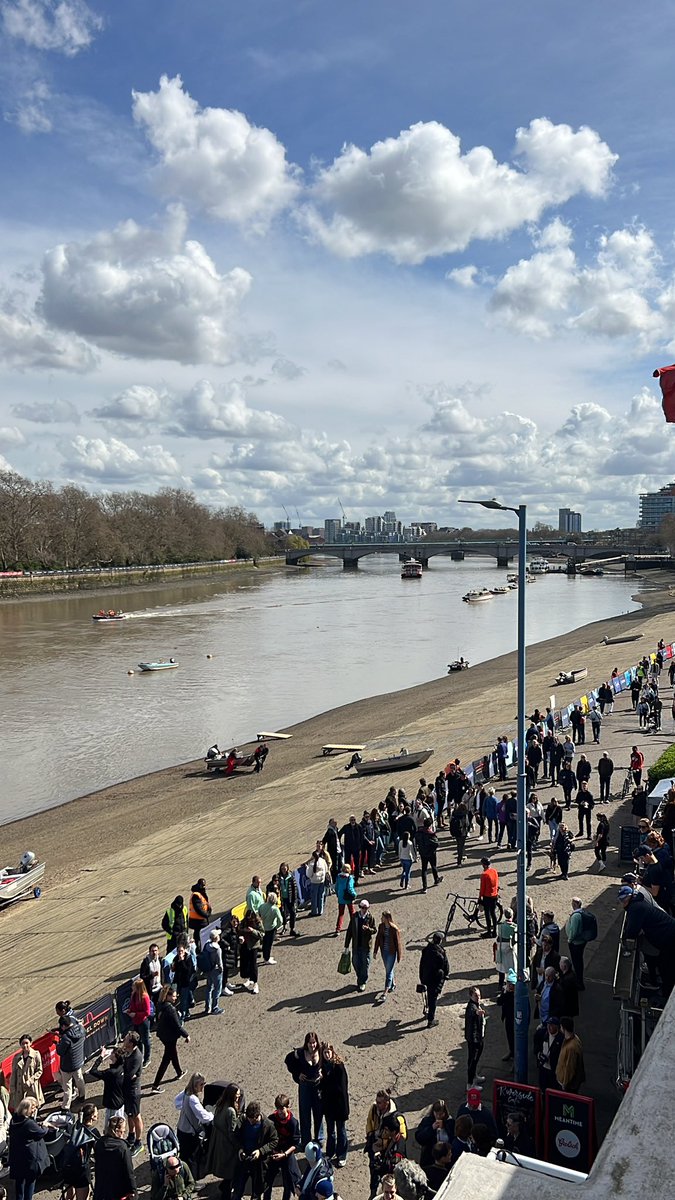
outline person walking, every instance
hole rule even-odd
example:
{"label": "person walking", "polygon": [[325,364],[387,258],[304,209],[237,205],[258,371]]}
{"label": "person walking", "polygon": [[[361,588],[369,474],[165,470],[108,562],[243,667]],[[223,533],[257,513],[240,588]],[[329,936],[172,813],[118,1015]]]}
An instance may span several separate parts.
{"label": "person walking", "polygon": [[463,797],[455,807],[451,815],[449,827],[450,833],[456,840],[457,854],[457,866],[461,865],[465,860],[465,856],[464,851],[469,829],[469,816],[467,807]]}
{"label": "person walking", "polygon": [[479,902],[484,910],[486,929],[485,937],[497,937],[496,908],[499,892],[499,876],[497,870],[492,866],[491,861],[488,857],[483,857],[481,861],[482,871],[479,884]]}
{"label": "person walking", "polygon": [[566,810],[571,809],[572,797],[578,786],[576,775],[570,764],[565,763],[562,768],[559,774],[559,782],[562,787]]}
{"label": "person walking", "polygon": [[323,846],[328,852],[331,862],[330,872],[333,885],[334,886],[341,866],[342,858],[342,850],[339,830],[336,819],[331,817],[322,841]]}
{"label": "person walking", "polygon": [[211,1125],[214,1119],[214,1113],[204,1107],[204,1089],[206,1081],[203,1074],[195,1072],[191,1076],[184,1090],[176,1096],[174,1103],[179,1115],[176,1128],[181,1157],[188,1165],[195,1179],[201,1177],[201,1157],[206,1129]]}
{"label": "person walking", "polygon": [[433,827],[432,817],[425,817],[422,828],[417,830],[416,841],[420,856],[423,894],[427,892],[427,872],[430,867],[435,887],[442,881],[443,876],[438,873],[437,865],[438,837]]}
{"label": "person walking", "polygon": [[464,1015],[464,1034],[468,1052],[467,1071],[467,1086],[485,1083],[485,1077],[476,1074],[477,1068],[484,1049],[486,1020],[486,1013],[481,1001],[481,993],[479,987],[470,987],[469,996]]}
{"label": "person walking", "polygon": [[594,852],[599,871],[604,871],[606,867],[606,860],[610,829],[607,817],[600,812],[597,816],[597,825],[595,833],[595,839]]}
{"label": "person walking", "polygon": [[578,897],[573,897],[571,902],[572,906],[572,911],[566,923],[565,929],[572,963],[576,975],[579,992],[585,989],[584,981],[584,954],[586,943],[586,935],[584,930],[583,901]]}
{"label": "person walking", "polygon": [[215,1106],[207,1152],[206,1173],[220,1180],[219,1188],[222,1200],[230,1200],[233,1182],[238,1162],[239,1148],[236,1137],[236,1131],[242,1120],[241,1109],[242,1092],[235,1083],[230,1083],[223,1090]]}
{"label": "person walking", "polygon": [[357,823],[356,816],[352,813],[348,822],[339,831],[339,837],[343,848],[344,862],[351,867],[354,877],[354,882],[358,884],[363,843],[361,826]]}
{"label": "person walking", "polygon": [[272,966],[276,965],[276,961],[272,956],[272,950],[277,930],[283,926],[283,919],[278,902],[278,894],[274,891],[269,891],[266,900],[260,907],[258,914],[263,926],[262,952],[263,956],[263,965]]}
{"label": "person walking", "polygon": [[345,908],[348,908],[351,920],[356,910],[355,903],[357,898],[355,880],[352,874],[352,866],[345,861],[337,877],[335,888],[338,910],[337,921],[334,936],[338,937],[342,929]]}
{"label": "person walking", "polygon": [[106,1130],[94,1147],[94,1185],[93,1200],[124,1200],[136,1194],[136,1184],[131,1153],[126,1140],[127,1123],[124,1117],[116,1116],[111,1119]]}
{"label": "person walking", "polygon": [[310,886],[311,908],[311,916],[316,917],[323,914],[325,901],[326,882],[328,874],[328,868],[326,860],[320,852],[315,850],[306,865],[306,876]]}
{"label": "person walking", "polygon": [[398,851],[401,870],[400,882],[399,886],[407,890],[409,886],[411,872],[413,863],[416,859],[415,844],[408,830],[404,830],[401,835],[399,843]]}
{"label": "person walking", "polygon": [[205,881],[201,876],[192,887],[189,904],[188,928],[193,931],[197,952],[201,949],[201,934],[210,921],[212,913],[212,907],[209,900]]}
{"label": "person walking", "polygon": [[371,912],[368,900],[362,899],[359,906],[359,911],[351,917],[345,940],[345,950],[352,946],[352,959],[356,975],[358,992],[365,991],[371,959],[371,943],[378,930]]}
{"label": "person walking", "polygon": [[19,1040],[20,1051],[13,1057],[9,1085],[9,1107],[16,1112],[21,1101],[29,1096],[36,1101],[36,1112],[45,1102],[40,1081],[43,1073],[43,1067],[42,1058],[39,1051],[32,1049],[32,1037],[28,1034],[22,1034]]}
{"label": "person walking", "polygon": [[449,976],[449,965],[447,955],[443,947],[443,934],[439,932],[434,932],[430,941],[424,947],[420,958],[419,971],[420,986],[426,990],[427,1029],[439,1024],[435,1015],[437,1003],[443,984]]}
{"label": "person walking", "polygon": [[323,1144],[324,1136],[323,1109],[321,1096],[322,1064],[321,1044],[318,1035],[315,1031],[309,1031],[305,1036],[303,1045],[289,1052],[285,1059],[285,1065],[298,1087],[298,1110],[299,1114],[301,1143],[303,1147],[313,1140]]}
{"label": "person walking", "polygon": [[384,910],[382,914],[382,919],[378,927],[374,947],[373,956],[374,960],[380,951],[385,969],[385,984],[382,1001],[386,1000],[387,994],[395,991],[395,967],[402,959],[402,940],[400,928],[393,922],[392,912]]}
{"label": "person walking", "polygon": [[44,1141],[49,1131],[35,1120],[37,1109],[37,1100],[32,1096],[25,1096],[19,1103],[9,1124],[9,1175],[15,1186],[15,1200],[32,1200],[38,1178],[49,1166],[49,1155]]}
{"label": "person walking", "polygon": [[589,716],[592,730],[594,744],[599,744],[603,718],[602,714],[598,706],[591,709]]}
{"label": "person walking", "polygon": [[335,1050],[331,1043],[323,1043],[321,1049],[322,1059],[321,1098],[326,1124],[326,1157],[335,1161],[338,1167],[346,1167],[348,1151],[348,1137],[346,1125],[350,1111],[348,1074],[344,1062]]}
{"label": "person walking", "polygon": [[568,878],[570,855],[574,847],[573,839],[566,824],[561,821],[551,851],[553,861],[557,862],[562,879],[567,880]]}
{"label": "person walking", "polygon": [[166,985],[162,990],[158,1006],[157,1021],[157,1037],[164,1048],[163,1056],[157,1070],[151,1089],[154,1094],[160,1094],[163,1090],[160,1085],[169,1064],[173,1064],[176,1074],[176,1078],[180,1079],[185,1073],[181,1067],[177,1051],[178,1040],[182,1038],[188,1045],[191,1039],[181,1022],[178,1010],[178,993],[174,985]]}
{"label": "person walking", "polygon": [[562,1091],[570,1093],[578,1093],[579,1089],[585,1078],[585,1072],[582,1043],[574,1031],[574,1021],[568,1017],[561,1017],[560,1025],[563,1036],[563,1042],[559,1053],[555,1072],[557,1085]]}
{"label": "person walking", "polygon": [[127,1009],[127,1015],[132,1019],[132,1026],[139,1035],[141,1045],[143,1053],[143,1066],[146,1067],[151,1061],[150,1027],[151,1001],[145,984],[142,979],[138,979],[133,982],[130,999]]}
{"label": "person walking", "polygon": [[498,828],[498,804],[494,787],[489,787],[486,792],[483,807],[483,813],[486,824],[488,842],[491,843],[496,840]]}

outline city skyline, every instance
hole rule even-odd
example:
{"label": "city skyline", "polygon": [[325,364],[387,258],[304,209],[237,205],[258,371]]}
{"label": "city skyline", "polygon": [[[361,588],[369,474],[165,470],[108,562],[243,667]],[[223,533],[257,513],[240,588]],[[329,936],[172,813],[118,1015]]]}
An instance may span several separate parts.
{"label": "city skyline", "polygon": [[[657,45],[639,12],[617,12],[608,0],[566,14],[564,39],[554,12],[533,16],[524,0],[484,13],[427,0],[418,12],[349,0],[331,10],[313,0],[293,0],[265,16],[227,0],[164,0],[162,15],[129,0],[0,0],[0,142],[5,170],[0,227],[0,469],[100,490],[187,488],[211,506],[243,505],[271,527],[291,499],[305,520],[319,524],[341,494],[351,514],[398,509],[449,526],[464,524],[456,500],[468,495],[528,503],[529,520],[556,524],[557,509],[583,513],[584,529],[635,525],[639,495],[658,491],[672,475],[674,429],[664,423],[654,371],[675,356],[675,256],[669,198],[673,166],[663,153],[675,83],[665,65],[674,13],[662,0],[651,11],[663,34]],[[659,77],[658,110],[650,88],[632,86],[630,103],[616,91],[616,77],[635,80]],[[475,527],[490,526],[490,514],[475,512]]]}

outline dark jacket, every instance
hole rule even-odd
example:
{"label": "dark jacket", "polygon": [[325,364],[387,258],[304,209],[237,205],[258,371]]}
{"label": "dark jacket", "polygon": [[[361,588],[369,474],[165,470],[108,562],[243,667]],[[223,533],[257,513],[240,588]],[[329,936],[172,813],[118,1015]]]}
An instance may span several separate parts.
{"label": "dark jacket", "polygon": [[571,768],[564,768],[560,771],[559,778],[559,783],[564,791],[574,792],[577,787],[577,778],[574,772]]}
{"label": "dark jacket", "polygon": [[[296,1084],[303,1082],[309,1082],[318,1084],[320,1080],[322,1064],[320,1058],[318,1064],[313,1064],[308,1062],[305,1056],[304,1047],[298,1047],[287,1054],[284,1061],[287,1068]],[[305,1080],[300,1079],[304,1074]]]}
{"label": "dark jacket", "polygon": [[427,830],[423,828],[417,831],[416,839],[419,852],[426,858],[431,859],[437,855],[439,844],[437,834],[431,830]]}
{"label": "dark jacket", "polygon": [[[424,1167],[433,1165],[434,1160],[432,1151],[437,1142],[437,1131],[433,1127],[435,1120],[435,1115],[432,1108],[421,1121],[415,1132],[415,1139],[422,1148],[420,1156],[420,1166]],[[454,1135],[454,1120],[451,1116],[446,1122],[445,1129],[451,1141]]]}
{"label": "dark jacket", "polygon": [[579,784],[584,781],[588,782],[590,778],[592,769],[591,765],[589,761],[582,761],[580,758],[576,768],[576,777]]}
{"label": "dark jacket", "polygon": [[466,1006],[464,1017],[464,1033],[465,1039],[469,1045],[480,1045],[484,1041],[485,1029],[485,1017],[481,1015],[480,1011],[481,1007],[476,1001],[470,998]]}
{"label": "dark jacket", "polygon": [[597,765],[597,771],[600,778],[607,779],[611,778],[614,770],[614,764],[610,757],[606,759],[602,758],[601,757]]}
{"label": "dark jacket", "polygon": [[40,1125],[32,1118],[14,1114],[9,1124],[9,1157],[10,1177],[15,1180],[29,1178],[37,1178],[49,1165],[49,1156],[44,1141],[48,1130]]}
{"label": "dark jacket", "polygon": [[562,1016],[575,1018],[579,1013],[578,982],[574,970],[570,968],[567,972],[561,972],[559,978],[560,985],[562,990],[563,1000]]}
{"label": "dark jacket", "polygon": [[225,929],[221,929],[221,947],[223,955],[224,972],[224,976],[229,979],[238,973],[239,969],[239,954],[240,948],[238,938],[238,930],[228,925]]}
{"label": "dark jacket", "polygon": [[187,954],[185,958],[181,959],[176,955],[170,967],[170,974],[177,990],[179,991],[184,988],[189,988],[195,977],[195,970],[191,955]]}
{"label": "dark jacket", "polygon": [[125,1140],[109,1135],[104,1135],[96,1144],[94,1151],[95,1175],[94,1200],[117,1200],[135,1194],[136,1188],[131,1153]]}
{"label": "dark jacket", "polygon": [[[263,1117],[259,1125],[256,1146],[260,1153],[260,1157],[252,1163],[245,1164],[251,1169],[251,1187],[252,1195],[261,1195],[263,1176],[268,1158],[276,1149],[278,1142],[278,1133],[273,1123],[268,1119]],[[244,1117],[234,1132],[235,1144],[240,1151],[244,1146],[244,1130],[248,1120]]]}
{"label": "dark jacket", "polygon": [[627,906],[623,936],[624,940],[628,939],[633,940],[642,932],[649,942],[659,951],[670,950],[675,953],[675,919],[668,915],[657,905],[648,904],[639,893],[632,898]]}
{"label": "dark jacket", "polygon": [[341,848],[339,842],[339,836],[338,832],[334,827],[329,825],[322,840],[322,845],[327,849],[330,856],[334,873],[339,869],[339,862],[341,855]]}
{"label": "dark jacket", "polygon": [[165,1046],[175,1045],[180,1037],[187,1039],[188,1034],[181,1023],[179,1014],[175,1004],[166,1001],[158,1006],[157,1029],[156,1029],[158,1040]]}
{"label": "dark jacket", "polygon": [[122,1082],[123,1088],[123,1093],[125,1101],[129,1098],[137,1096],[141,1090],[141,1076],[143,1064],[143,1053],[139,1046],[136,1047],[124,1057]]}
{"label": "dark jacket", "polygon": [[323,1062],[323,1075],[320,1086],[321,1097],[325,1116],[329,1119],[339,1121],[346,1121],[349,1117],[350,1110],[348,1088],[348,1076],[344,1065],[330,1062]]}
{"label": "dark jacket", "polygon": [[344,856],[345,862],[350,862],[351,859],[358,863],[360,857],[362,846],[362,831],[360,825],[348,823],[338,832],[344,848]]}
{"label": "dark jacket", "polygon": [[495,1119],[491,1109],[483,1104],[478,1109],[470,1107],[467,1103],[463,1103],[457,1110],[457,1118],[463,1115],[467,1115],[471,1117],[474,1123],[484,1125],[489,1131],[491,1139],[494,1144],[499,1136]]}
{"label": "dark jacket", "polygon": [[445,951],[442,946],[431,942],[426,945],[422,951],[419,967],[419,980],[427,989],[439,991],[449,975],[449,962]]}
{"label": "dark jacket", "polygon": [[76,1071],[82,1068],[84,1061],[84,1050],[85,1034],[82,1025],[74,1019],[70,1018],[71,1023],[69,1028],[61,1030],[56,1049],[59,1056],[61,1069],[66,1072]]}
{"label": "dark jacket", "polygon": [[121,1108],[124,1102],[123,1087],[123,1078],[124,1066],[123,1062],[111,1063],[106,1069],[100,1070],[102,1061],[100,1057],[93,1066],[88,1068],[88,1074],[103,1083],[103,1095],[102,1104],[106,1109],[113,1110]]}
{"label": "dark jacket", "polygon": [[345,949],[351,945],[356,949],[362,949],[370,951],[372,939],[376,935],[377,929],[373,916],[369,912],[364,919],[358,912],[350,920],[345,939]]}

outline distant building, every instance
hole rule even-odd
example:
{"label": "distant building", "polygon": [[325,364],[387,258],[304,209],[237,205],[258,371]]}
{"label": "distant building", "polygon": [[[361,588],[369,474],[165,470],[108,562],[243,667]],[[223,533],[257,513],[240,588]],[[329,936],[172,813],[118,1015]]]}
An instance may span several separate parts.
{"label": "distant building", "polygon": [[395,512],[391,511],[385,511],[382,523],[382,531],[386,534],[391,534],[397,531],[396,527],[397,525]]}
{"label": "distant building", "polygon": [[325,542],[330,544],[340,540],[342,525],[341,519],[337,518],[338,519],[326,519],[324,522],[324,534]]}
{"label": "distant building", "polygon": [[572,534],[581,533],[581,514],[568,508],[559,508],[559,533]]}
{"label": "distant building", "polygon": [[657,492],[640,494],[639,499],[639,517],[638,524],[640,528],[657,529],[665,516],[675,515],[675,482],[671,482]]}
{"label": "distant building", "polygon": [[365,519],[365,531],[369,534],[380,534],[382,531],[382,516],[372,516]]}

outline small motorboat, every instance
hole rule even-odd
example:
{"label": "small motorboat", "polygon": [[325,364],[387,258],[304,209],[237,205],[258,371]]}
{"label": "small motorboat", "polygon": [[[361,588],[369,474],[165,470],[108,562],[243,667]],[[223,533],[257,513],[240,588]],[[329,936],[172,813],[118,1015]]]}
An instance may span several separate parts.
{"label": "small motorboat", "polygon": [[482,589],[473,589],[467,592],[462,598],[463,601],[471,604],[484,602],[492,599],[494,594],[487,588]]}
{"label": "small motorboat", "polygon": [[96,622],[116,622],[126,620],[129,616],[122,610],[99,610],[97,614],[92,614],[92,620]]}
{"label": "small motorboat", "polygon": [[452,662],[448,663],[448,673],[469,669],[470,663],[462,657]]}
{"label": "small motorboat", "polygon": [[559,685],[575,683],[588,676],[588,668],[582,668],[569,671],[561,671],[554,682]]}
{"label": "small motorboat", "polygon": [[8,867],[0,869],[0,907],[7,905],[19,899],[26,898],[30,894],[37,898],[41,895],[41,888],[37,886],[44,875],[47,863],[39,863],[35,854],[31,851],[26,851],[22,856],[18,867]]}
{"label": "small motorboat", "polygon": [[510,589],[511,591],[510,586],[504,585],[500,585],[491,589],[492,595],[507,595]]}
{"label": "small motorboat", "polygon": [[354,754],[351,761],[345,766],[345,770],[355,769],[358,775],[367,775],[417,767],[427,761],[434,754],[434,749],[412,751],[402,748],[399,754],[384,758],[368,760],[362,760],[359,754]]}
{"label": "small motorboat", "polygon": [[253,767],[256,773],[262,772],[265,761],[269,753],[269,749],[265,743],[260,743],[253,752],[245,754],[240,753],[236,747],[225,753],[210,757],[211,751],[207,754],[205,761],[207,771],[213,771],[227,775],[232,775],[237,769]]}
{"label": "small motorboat", "polygon": [[142,672],[152,672],[173,669],[179,666],[178,662],[172,658],[168,660],[146,663],[142,662],[138,664],[139,668]]}
{"label": "small motorboat", "polygon": [[601,642],[607,645],[613,645],[633,642],[640,639],[644,636],[641,632],[636,634],[632,634],[621,636],[612,637],[604,636]]}
{"label": "small motorboat", "polygon": [[401,579],[421,579],[423,575],[423,568],[421,563],[414,559],[410,559],[403,563],[401,571]]}

